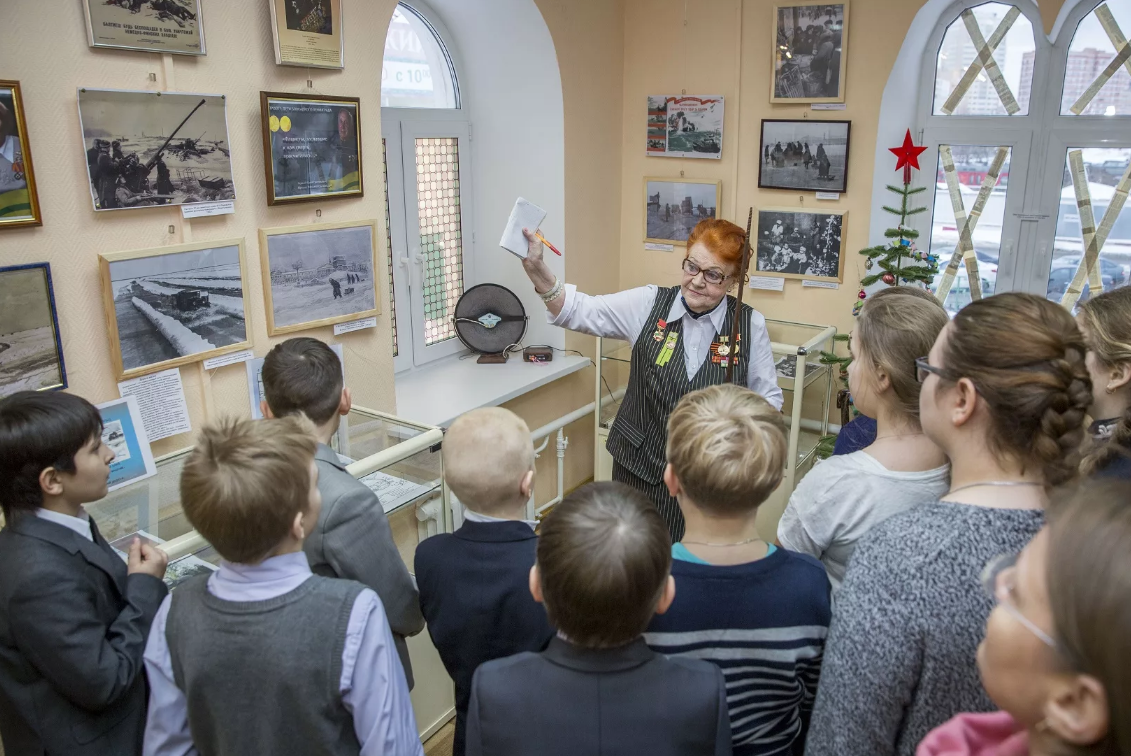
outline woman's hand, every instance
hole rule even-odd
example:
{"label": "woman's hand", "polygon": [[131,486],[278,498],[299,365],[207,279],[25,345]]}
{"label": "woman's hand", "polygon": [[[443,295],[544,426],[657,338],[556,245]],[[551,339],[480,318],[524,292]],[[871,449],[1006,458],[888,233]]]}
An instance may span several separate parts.
{"label": "woman's hand", "polygon": [[537,293],[542,294],[547,292],[553,287],[556,277],[546,264],[543,257],[544,251],[544,244],[535,236],[536,232],[532,232],[524,228],[523,233],[528,242],[528,254],[522,263],[525,271],[533,284]]}

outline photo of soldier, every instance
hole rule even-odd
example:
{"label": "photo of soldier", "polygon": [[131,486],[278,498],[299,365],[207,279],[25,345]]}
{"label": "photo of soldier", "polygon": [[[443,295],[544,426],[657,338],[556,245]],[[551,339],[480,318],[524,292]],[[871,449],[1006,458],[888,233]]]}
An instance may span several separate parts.
{"label": "photo of soldier", "polygon": [[306,98],[278,93],[261,93],[264,122],[264,137],[270,151],[270,161],[267,166],[268,199],[270,203],[362,194],[361,146],[358,125],[359,101],[355,98]]}
{"label": "photo of soldier", "polygon": [[83,0],[88,24],[89,40],[91,46],[197,55],[205,53],[199,0]]}

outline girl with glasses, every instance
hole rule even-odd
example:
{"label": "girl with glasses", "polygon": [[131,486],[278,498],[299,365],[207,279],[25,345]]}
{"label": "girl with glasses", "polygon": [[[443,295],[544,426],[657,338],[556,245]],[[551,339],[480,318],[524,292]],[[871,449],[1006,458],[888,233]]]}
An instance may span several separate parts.
{"label": "girl with glasses", "polygon": [[808,743],[809,753],[870,756],[911,755],[926,733],[960,712],[992,711],[993,706],[980,685],[974,657],[991,605],[978,587],[982,567],[997,554],[1020,551],[1042,527],[1047,487],[1059,484],[1076,475],[1086,407],[1091,403],[1091,384],[1084,363],[1085,343],[1071,315],[1058,305],[1029,294],[1006,293],[971,303],[943,328],[920,370],[919,416],[924,433],[951,459],[951,486],[938,502],[916,507],[883,521],[858,545],[836,601]]}
{"label": "girl with glasses", "polygon": [[1081,467],[1081,473],[1131,480],[1131,288],[1120,288],[1096,296],[1080,305],[1076,320],[1089,347],[1085,361],[1092,381],[1092,402],[1088,412],[1094,421],[1091,427],[1091,441]]}
{"label": "girl with glasses", "polygon": [[547,307],[549,322],[567,329],[633,343],[628,388],[609,433],[607,447],[614,461],[612,478],[646,493],[666,521],[673,542],[679,541],[684,531],[682,512],[662,481],[665,459],[667,418],[682,396],[691,391],[724,382],[728,363],[734,360],[734,381],[755,391],[780,410],[783,400],[764,317],[748,305],[741,307],[738,344],[729,343],[737,300],[727,295],[736,285],[743,285],[745,271],[739,271],[746,231],[734,224],[720,219],[700,220],[688,237],[680,285],[672,287],[644,286],[608,295],[590,296],[559,280],[543,260],[543,244],[529,229],[523,229],[530,247],[522,265]]}
{"label": "girl with glasses", "polygon": [[855,406],[863,415],[877,420],[877,437],[864,449],[822,461],[800,480],[778,525],[778,542],[787,549],[809,554],[824,563],[834,590],[839,589],[852,554],[859,540],[875,525],[893,515],[922,504],[937,502],[949,486],[949,463],[943,452],[924,434],[919,421],[919,388],[913,359],[929,351],[939,333],[949,321],[946,311],[927,291],[905,287],[893,287],[879,291],[867,300],[851,333],[850,349],[853,359],[848,368],[849,389]]}
{"label": "girl with glasses", "polygon": [[1041,531],[1019,556],[1004,557],[989,565],[984,576],[986,588],[994,603],[976,659],[986,692],[1001,712],[960,715],[930,733],[917,750],[918,756],[1048,756],[1063,754],[1119,755],[1131,753],[1131,616],[1127,609],[1131,598],[1131,509],[1127,505],[1131,490],[1123,480],[1094,481],[1050,513],[1051,525]]}

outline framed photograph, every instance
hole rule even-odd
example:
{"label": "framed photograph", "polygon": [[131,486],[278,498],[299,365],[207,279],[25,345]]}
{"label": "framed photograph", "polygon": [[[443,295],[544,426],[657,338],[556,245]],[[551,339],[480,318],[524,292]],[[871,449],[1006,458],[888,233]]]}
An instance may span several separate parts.
{"label": "framed photograph", "polygon": [[700,220],[717,217],[721,191],[721,180],[672,179],[651,177],[645,179],[645,242],[652,242],[685,245],[691,230]]}
{"label": "framed photograph", "polygon": [[772,69],[770,103],[840,103],[845,101],[845,91],[849,9],[848,0],[833,4],[775,4],[771,41]]}
{"label": "framed photograph", "polygon": [[250,332],[245,318],[247,282],[243,239],[233,239],[224,241],[175,245],[162,248],[99,254],[104,305],[116,374],[120,380],[179,366],[250,347]]}
{"label": "framed photograph", "polygon": [[260,229],[260,254],[266,305],[268,334],[273,336],[378,315],[380,310],[376,281],[376,220],[367,220],[267,229]]}
{"label": "framed photograph", "polygon": [[758,211],[755,263],[755,270],[758,275],[841,282],[845,260],[843,244],[847,213],[811,212],[788,208],[766,208]]}
{"label": "framed photograph", "polygon": [[146,434],[139,407],[135,396],[129,396],[98,405],[103,423],[102,440],[116,455],[110,466],[109,491],[114,491],[131,483],[156,475],[156,469],[149,441]]}
{"label": "framed photograph", "polygon": [[272,21],[272,31],[277,64],[340,69],[344,68],[342,0],[266,0],[270,6]]}
{"label": "framed photograph", "polygon": [[850,121],[788,120],[762,119],[759,157],[759,187],[764,188],[844,193],[847,187],[847,172],[849,145]]}
{"label": "framed photograph", "polygon": [[360,98],[322,96],[310,97],[285,93],[261,92],[261,108],[265,171],[268,205],[333,198],[363,196],[362,147],[360,132]]}
{"label": "framed photograph", "polygon": [[34,264],[0,267],[0,398],[24,390],[50,390],[67,388],[67,380],[49,263]]}
{"label": "framed photograph", "polygon": [[235,198],[226,116],[226,100],[224,95],[165,92],[91,89],[82,88],[78,95],[80,118],[93,206],[95,211],[203,203]]}
{"label": "framed photograph", "polygon": [[205,55],[204,35],[200,0],[82,0],[87,22],[89,45],[96,47],[191,55]]}
{"label": "framed photograph", "polygon": [[20,82],[12,80],[0,80],[0,229],[5,228],[42,225],[27,127],[23,108]]}
{"label": "framed photograph", "polygon": [[723,135],[724,99],[722,95],[648,95],[647,99],[648,107],[646,145],[646,156],[720,159]]}

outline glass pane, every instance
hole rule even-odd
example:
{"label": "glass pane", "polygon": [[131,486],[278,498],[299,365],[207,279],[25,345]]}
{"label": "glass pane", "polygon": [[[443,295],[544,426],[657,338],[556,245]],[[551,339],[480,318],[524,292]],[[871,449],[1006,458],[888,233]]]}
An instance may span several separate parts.
{"label": "glass pane", "polygon": [[[993,58],[1009,93],[999,93],[989,72],[979,66],[973,79],[969,80],[968,71],[977,58],[980,47],[976,45],[962,15],[947,28],[938,54],[935,80],[934,115],[989,116],[1010,116],[1002,97],[1015,99],[1018,109],[1013,115],[1027,115],[1031,90],[1035,44],[1032,25],[1023,14],[1016,17],[993,51]],[[983,41],[989,43],[1014,6],[998,3],[987,3],[970,9]],[[954,95],[955,90],[961,86],[965,75],[970,83],[962,95]],[[954,107],[948,114],[947,105]]]}
{"label": "glass pane", "polygon": [[[1001,167],[996,184],[990,193],[971,233],[983,297],[992,295],[995,290],[1009,176],[1011,149]],[[958,246],[960,231],[957,225],[955,209],[946,181],[941,153],[937,170],[934,210],[929,251],[938,256],[939,272],[931,286],[936,291],[944,271]],[[969,216],[999,148],[987,145],[950,145],[964,214]],[[968,270],[961,264],[944,303],[945,308],[953,315],[972,300]]]}
{"label": "glass pane", "polygon": [[456,337],[451,317],[457,301],[463,292],[462,231],[461,225],[458,139],[453,137],[430,137],[415,139],[417,178],[417,195],[421,251],[424,255],[424,278],[423,287],[425,327],[425,345],[431,345]]}
{"label": "glass pane", "polygon": [[382,138],[384,184],[385,188],[385,214],[387,238],[388,274],[390,295],[389,300],[389,307],[392,327],[393,357],[398,356],[397,324],[396,317],[395,290],[393,272],[393,254],[391,242],[391,219],[389,197],[387,151],[386,139]]}
{"label": "glass pane", "polygon": [[459,98],[452,65],[445,48],[431,25],[407,5],[399,4],[394,11],[386,38],[381,81],[381,106],[386,107],[425,108],[459,108]]}
{"label": "glass pane", "polygon": [[[1102,4],[1084,18],[1078,26],[1069,50],[1060,112],[1064,115],[1073,115],[1072,107],[1097,79],[1115,56],[1116,51],[1100,19],[1108,13],[1125,38],[1131,31],[1131,0],[1120,0]],[[1121,66],[1095,94],[1082,110],[1080,115],[1131,115],[1131,78],[1125,66]]]}
{"label": "glass pane", "polygon": [[[1047,298],[1060,302],[1079,265],[1084,247],[1077,202],[1067,158],[1061,180],[1061,192],[1053,254],[1048,277]],[[1131,148],[1083,148],[1082,153],[1095,225],[1099,227],[1115,193],[1115,187],[1131,160]],[[1126,203],[1116,219],[1100,252],[1100,273],[1104,290],[1126,285],[1131,261],[1131,203]],[[1093,294],[1085,284],[1079,301],[1084,301]]]}

